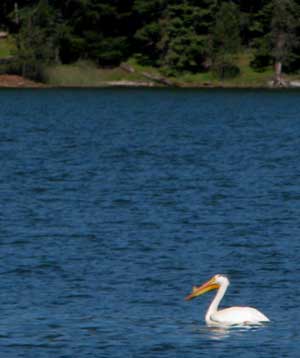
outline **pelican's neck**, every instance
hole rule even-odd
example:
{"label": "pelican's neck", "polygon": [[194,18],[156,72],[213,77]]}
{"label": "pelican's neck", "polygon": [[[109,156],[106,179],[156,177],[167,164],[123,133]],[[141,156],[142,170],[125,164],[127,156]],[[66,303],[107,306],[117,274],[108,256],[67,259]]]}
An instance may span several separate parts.
{"label": "pelican's neck", "polygon": [[218,308],[219,305],[229,285],[229,282],[223,282],[218,289],[216,294],[207,311],[205,318],[206,322],[212,321],[211,320],[211,316],[215,313],[217,312]]}

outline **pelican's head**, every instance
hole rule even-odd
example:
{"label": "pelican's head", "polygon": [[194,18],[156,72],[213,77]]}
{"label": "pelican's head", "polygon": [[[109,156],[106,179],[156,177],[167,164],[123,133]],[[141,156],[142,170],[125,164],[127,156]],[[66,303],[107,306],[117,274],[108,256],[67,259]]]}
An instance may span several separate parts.
{"label": "pelican's head", "polygon": [[194,286],[192,290],[192,293],[185,297],[185,300],[190,300],[207,292],[212,290],[217,289],[222,285],[229,285],[229,281],[227,277],[224,275],[216,274],[218,275],[213,276],[211,279],[200,286]]}

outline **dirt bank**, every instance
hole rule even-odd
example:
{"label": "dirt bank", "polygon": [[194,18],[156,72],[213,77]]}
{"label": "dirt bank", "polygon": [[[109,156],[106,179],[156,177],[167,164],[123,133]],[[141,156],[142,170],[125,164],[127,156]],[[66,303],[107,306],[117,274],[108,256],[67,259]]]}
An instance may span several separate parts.
{"label": "dirt bank", "polygon": [[44,84],[38,83],[16,75],[0,75],[0,87],[9,88],[37,88],[46,87]]}

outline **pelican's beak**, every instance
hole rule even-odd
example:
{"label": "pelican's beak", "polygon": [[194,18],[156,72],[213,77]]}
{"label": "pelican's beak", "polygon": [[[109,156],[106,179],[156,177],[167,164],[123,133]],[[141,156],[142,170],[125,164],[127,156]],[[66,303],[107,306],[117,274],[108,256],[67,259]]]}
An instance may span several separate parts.
{"label": "pelican's beak", "polygon": [[194,286],[192,292],[192,293],[185,297],[185,300],[190,300],[207,292],[211,290],[217,289],[220,287],[218,283],[216,281],[214,277],[202,285],[198,287]]}

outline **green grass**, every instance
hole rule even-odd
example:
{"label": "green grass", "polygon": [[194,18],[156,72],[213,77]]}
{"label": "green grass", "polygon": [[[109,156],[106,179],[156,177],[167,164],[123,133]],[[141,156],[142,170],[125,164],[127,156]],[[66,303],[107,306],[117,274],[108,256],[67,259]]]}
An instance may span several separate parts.
{"label": "green grass", "polygon": [[183,74],[176,78],[179,82],[183,82],[187,85],[207,85],[229,87],[260,87],[265,86],[272,79],[273,75],[273,69],[270,67],[263,71],[259,72],[253,69],[250,65],[251,60],[252,56],[250,52],[246,52],[239,55],[237,60],[237,64],[241,70],[240,74],[235,78],[220,80],[212,71],[193,74],[189,73]]}
{"label": "green grass", "polygon": [[241,71],[240,75],[230,80],[230,83],[235,86],[240,86],[259,87],[264,86],[272,79],[274,75],[272,67],[268,67],[263,71],[258,71],[254,69],[249,65],[252,59],[252,55],[251,52],[245,52],[240,54],[238,58],[237,63]]}
{"label": "green grass", "polygon": [[151,66],[147,66],[139,64],[134,58],[130,58],[126,63],[133,67],[136,71],[141,73],[143,72],[147,72],[154,75],[160,75],[159,69]]}
{"label": "green grass", "polygon": [[[107,85],[108,82],[119,81],[128,81],[148,83],[152,81],[142,75],[143,71],[149,73],[155,76],[164,76],[159,69],[154,67],[141,65],[133,57],[127,61],[127,64],[134,68],[135,73],[129,73],[118,67],[110,69],[105,69],[99,68],[93,63],[89,61],[78,61],[77,63],[68,65],[56,65],[45,68],[44,77],[46,83],[53,86],[80,87],[98,87]],[[237,64],[241,71],[239,76],[231,79],[222,80],[218,79],[212,71],[195,73],[182,73],[169,79],[181,86],[199,87],[204,86],[241,87],[265,87],[274,76],[273,68],[269,67],[262,71],[256,71],[250,65],[253,55],[250,51],[244,51],[237,58]],[[9,36],[7,39],[0,39],[0,59],[12,56],[14,51],[15,45],[13,38]],[[288,80],[300,80],[300,74],[292,74],[284,77]],[[5,69],[1,72],[5,73]]]}
{"label": "green grass", "polygon": [[[147,72],[153,75],[162,75],[157,68],[149,66],[143,66],[137,63],[134,59],[130,59],[126,63],[135,69],[135,73],[128,73],[119,67],[108,69],[101,69],[91,62],[87,61],[80,61],[71,65],[57,65],[49,67],[45,69],[45,82],[53,86],[80,87],[89,87],[106,86],[108,82],[119,81],[150,82],[141,73]],[[274,76],[273,69],[270,67],[260,72],[253,69],[250,65],[252,57],[251,52],[243,52],[236,60],[241,72],[239,76],[231,79],[222,80],[218,79],[212,71],[193,74],[191,73],[184,73],[170,79],[181,86],[202,87],[200,86],[245,87],[265,87]],[[290,80],[299,78],[299,76],[294,75],[290,76],[285,77]]]}
{"label": "green grass", "polygon": [[[237,64],[241,71],[240,75],[232,79],[220,80],[212,71],[195,73],[183,73],[170,78],[172,80],[180,85],[187,86],[206,86],[210,85],[212,86],[235,87],[261,87],[266,86],[269,81],[273,78],[273,70],[271,67],[267,68],[263,71],[259,72],[253,69],[250,65],[253,56],[251,52],[249,51],[240,54],[237,59]],[[133,59],[131,59],[127,62],[138,71],[143,72],[149,72],[155,74],[159,74],[159,70],[155,68],[140,65]]]}
{"label": "green grass", "polygon": [[102,86],[107,82],[126,80],[127,81],[145,81],[145,79],[139,75],[135,73],[131,74],[126,72],[118,67],[111,69],[103,69],[96,67],[92,62],[83,61],[70,65],[57,65],[49,67],[45,69],[45,80],[48,84],[56,86],[89,86],[93,87]]}
{"label": "green grass", "polygon": [[5,58],[11,56],[12,56],[12,52],[15,46],[14,47],[14,43],[12,39],[12,38],[9,37],[5,39],[0,39],[0,58]]}

